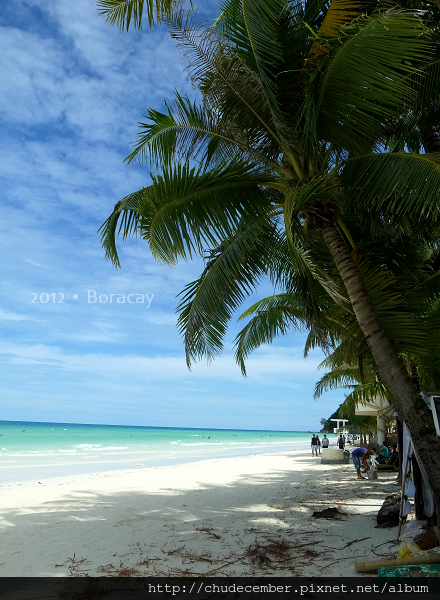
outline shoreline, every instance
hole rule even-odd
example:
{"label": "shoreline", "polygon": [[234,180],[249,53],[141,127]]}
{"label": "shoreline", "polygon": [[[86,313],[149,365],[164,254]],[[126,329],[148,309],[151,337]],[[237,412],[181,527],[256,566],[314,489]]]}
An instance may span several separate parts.
{"label": "shoreline", "polygon": [[300,452],[310,449],[310,434],[303,432],[254,431],[246,430],[221,430],[130,427],[21,422],[13,423],[2,421],[0,444],[0,482],[5,484],[20,483],[35,479],[35,474],[46,479],[66,475],[72,476],[100,472],[182,464],[202,460],[291,451]]}
{"label": "shoreline", "polygon": [[[20,462],[9,464],[0,463],[0,490],[5,486],[23,484],[43,479],[51,481],[59,477],[73,477],[141,470],[151,468],[158,468],[204,462],[208,460],[224,460],[244,457],[277,454],[286,452],[295,455],[308,452],[304,447],[298,449],[292,448],[292,444],[287,444],[271,449],[254,447],[229,448],[210,450],[208,456],[201,453],[193,454],[183,452],[179,455],[167,456],[158,451],[156,456],[150,456],[157,451],[141,452],[142,456],[134,458],[131,456],[119,458],[118,460],[75,460],[68,462],[68,457],[62,462],[43,464],[45,463],[35,461],[34,457],[23,456]],[[337,449],[336,444],[332,444],[329,449]]]}
{"label": "shoreline", "polygon": [[[136,464],[132,459],[128,458],[116,461],[99,461],[93,462],[77,461],[69,463],[24,465],[0,465],[0,490],[6,486],[30,484],[42,479],[49,483],[60,478],[73,478],[104,474],[115,474],[127,472],[142,471],[146,469],[153,469],[180,466],[211,461],[226,460],[251,456],[260,456],[284,453],[295,455],[306,453],[304,449],[292,449],[291,445],[268,453],[267,449],[259,451],[255,448],[249,449],[244,448],[240,451],[228,449],[222,453],[212,454],[208,457],[201,455],[184,455],[169,457],[161,456],[143,459],[141,464]],[[36,471],[39,477],[35,476]]]}
{"label": "shoreline", "polygon": [[[361,576],[354,571],[354,560],[366,560],[395,551],[394,539],[398,530],[374,529],[376,515],[386,495],[397,490],[393,474],[380,476],[380,480],[358,482],[352,465],[321,465],[320,458],[312,458],[308,452],[292,451],[202,460],[183,464],[57,477],[39,483],[27,482],[1,485],[0,509],[3,549],[0,553],[0,576],[85,576],[116,575],[125,569],[133,576],[228,576]],[[340,519],[317,519],[312,517],[313,511],[336,506],[341,513]]]}

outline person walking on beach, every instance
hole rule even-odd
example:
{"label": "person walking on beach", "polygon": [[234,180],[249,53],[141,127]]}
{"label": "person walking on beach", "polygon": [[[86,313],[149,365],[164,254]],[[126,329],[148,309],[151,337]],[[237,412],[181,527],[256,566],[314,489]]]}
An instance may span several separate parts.
{"label": "person walking on beach", "polygon": [[317,444],[319,455],[321,454],[321,441],[318,434],[317,436],[316,434]]}
{"label": "person walking on beach", "polygon": [[367,479],[361,475],[361,463],[368,468],[367,459],[369,455],[369,450],[365,448],[357,447],[352,453],[353,464],[356,469],[358,479]]}
{"label": "person walking on beach", "polygon": [[311,442],[312,456],[316,455],[317,457],[318,449],[318,441],[315,435],[316,434],[313,434],[311,440]]}
{"label": "person walking on beach", "polygon": [[345,445],[345,441],[342,436],[342,433],[338,441],[338,445],[339,449],[344,449]]}
{"label": "person walking on beach", "polygon": [[328,448],[329,446],[329,441],[325,434],[322,441],[322,446],[323,450],[324,448]]}

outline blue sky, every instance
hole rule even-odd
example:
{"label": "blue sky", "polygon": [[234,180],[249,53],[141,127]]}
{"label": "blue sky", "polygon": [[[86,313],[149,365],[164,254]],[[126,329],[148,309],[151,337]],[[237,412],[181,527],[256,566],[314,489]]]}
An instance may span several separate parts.
{"label": "blue sky", "polygon": [[[190,373],[186,367],[183,346],[176,329],[176,294],[200,274],[203,262],[181,263],[174,269],[155,263],[145,243],[134,240],[119,244],[122,268],[118,271],[104,257],[96,231],[121,197],[149,183],[148,168],[122,164],[137,134],[137,125],[149,107],[162,110],[164,100],[173,98],[173,89],[197,98],[184,72],[185,64],[163,26],[141,34],[133,29],[127,33],[106,24],[91,0],[24,1],[12,0],[1,11],[0,159],[1,212],[0,365],[1,419],[169,426],[299,430],[317,430],[320,418],[329,416],[343,399],[343,392],[330,392],[315,402],[312,395],[322,355],[317,352],[303,360],[304,335],[295,332],[256,352],[248,361],[248,378],[244,379],[233,359],[232,342],[240,327],[233,318],[222,356],[209,366],[199,362]],[[100,294],[147,294],[151,302],[127,304],[88,302],[88,289]],[[202,3],[208,19],[216,15],[216,1]],[[268,282],[242,308],[271,292]]]}

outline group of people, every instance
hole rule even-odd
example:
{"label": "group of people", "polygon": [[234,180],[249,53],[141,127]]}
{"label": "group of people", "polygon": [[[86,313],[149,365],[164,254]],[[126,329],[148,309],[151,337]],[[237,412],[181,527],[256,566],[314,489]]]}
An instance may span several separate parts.
{"label": "group of people", "polygon": [[[368,449],[359,447],[352,451],[352,455],[353,463],[357,471],[358,479],[366,479],[361,474],[361,463],[368,468],[367,460],[370,455],[370,451]],[[312,456],[316,456],[321,453],[321,445],[327,449],[330,443],[325,434],[321,443],[318,435],[313,434],[311,441]],[[346,440],[344,436],[341,434],[337,442],[337,444],[340,449],[344,449]]]}
{"label": "group of people", "polygon": [[390,465],[394,465],[398,460],[399,457],[398,452],[398,448],[396,444],[388,446],[384,444],[380,446],[380,452],[376,459],[377,459],[380,465],[386,463]]}
{"label": "group of people", "polygon": [[[361,474],[361,468],[362,464],[367,470],[369,466],[367,461],[371,454],[370,450],[360,447],[353,449],[351,454],[354,466],[357,472],[358,479],[366,479]],[[398,461],[398,449],[396,445],[388,446],[384,444],[380,446],[380,453],[375,458],[379,464],[393,464]],[[311,443],[312,456],[318,456],[318,453],[321,454],[321,448],[329,448],[329,440],[325,434],[321,442],[319,435],[312,434]],[[344,449],[347,442],[351,446],[354,440],[348,436],[346,440],[345,435],[341,434],[337,442],[338,449]]]}
{"label": "group of people", "polygon": [[[387,446],[385,444],[380,446],[380,451],[379,455],[374,457],[380,465],[385,463],[393,465],[399,460],[398,448],[397,445]],[[368,469],[369,467],[367,460],[373,452],[365,448],[357,447],[352,453],[353,464],[357,472],[358,479],[366,479],[361,474],[361,464]]]}
{"label": "group of people", "polygon": [[321,442],[319,435],[312,434],[311,442],[312,456],[318,456],[318,453],[321,454],[321,447],[324,448],[328,448],[329,446],[329,439],[328,439],[325,434]]}
{"label": "group of people", "polygon": [[353,445],[355,440],[357,439],[356,436],[352,436],[348,435],[346,439],[345,434],[340,434],[337,444],[340,449],[344,449],[346,444],[350,446],[352,446]]}
{"label": "group of people", "polygon": [[[325,434],[322,440],[320,440],[319,435],[312,434],[311,443],[312,456],[316,456],[321,453],[321,448],[329,448],[329,440]],[[341,435],[337,443],[338,447],[344,449],[346,441],[345,435]],[[353,443],[350,437],[347,441],[350,445]]]}

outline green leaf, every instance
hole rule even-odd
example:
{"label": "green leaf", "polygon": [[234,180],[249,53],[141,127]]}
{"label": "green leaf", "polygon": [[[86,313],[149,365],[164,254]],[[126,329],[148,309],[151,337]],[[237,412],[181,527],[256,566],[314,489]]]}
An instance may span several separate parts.
{"label": "green leaf", "polygon": [[213,24],[213,28],[230,41],[234,46],[249,55],[252,51],[252,46],[247,32],[246,25],[243,14],[242,0],[221,0],[220,5],[220,15]]}
{"label": "green leaf", "polygon": [[[372,402],[376,397],[381,396],[393,404],[393,399],[388,389],[385,384],[377,380],[373,380],[362,385],[362,384],[357,385],[353,391],[348,395],[343,405],[343,409],[353,410],[358,405],[364,406],[372,403]],[[374,423],[377,423],[376,418],[374,418]]]}
{"label": "green leaf", "polygon": [[251,122],[261,145],[262,138],[268,137],[271,142],[280,141],[273,127],[270,110],[261,92],[261,82],[257,74],[242,61],[232,44],[214,28],[206,28],[204,22],[197,19],[193,11],[187,11],[183,7],[175,11],[166,19],[172,38],[176,40],[183,57],[188,60],[190,78],[201,90],[206,102],[222,114],[222,119],[229,119],[239,111],[242,118],[238,129],[242,131],[249,130]]}
{"label": "green leaf", "polygon": [[430,228],[439,222],[440,170],[440,155],[393,153],[383,153],[354,157],[347,160],[343,169],[341,178],[348,201],[365,207],[365,215],[374,212],[393,222],[406,218],[413,223],[429,224]]}
{"label": "green leaf", "polygon": [[[358,0],[331,0],[329,6],[317,35],[314,35],[318,38],[334,37],[339,34],[339,30],[345,25],[349,24],[359,17],[366,8],[366,3]],[[313,44],[310,53],[311,55],[318,54],[323,54],[328,52],[328,47],[318,41]]]}
{"label": "green leaf", "polygon": [[434,273],[421,282],[415,287],[414,292],[416,292],[417,301],[420,307],[420,299],[423,304],[428,303],[430,304],[436,302],[440,297],[440,269]]}
{"label": "green leaf", "polygon": [[103,224],[98,231],[101,236],[101,244],[105,251],[106,258],[109,258],[116,267],[121,267],[116,246],[116,236],[122,232],[123,234],[123,239],[136,233],[138,225],[139,212],[139,208],[144,199],[144,188],[127,196],[115,205],[113,212]]}
{"label": "green leaf", "polygon": [[391,342],[395,344],[397,352],[413,352],[422,356],[427,353],[426,342],[426,333],[419,311],[410,309],[402,293],[395,285],[395,279],[388,273],[373,268],[364,261],[357,258],[357,264],[367,290],[381,323]]}
{"label": "green leaf", "polygon": [[144,198],[139,207],[139,227],[142,237],[147,240],[154,256],[158,261],[173,265],[179,256],[185,259],[192,257],[193,253],[203,254],[206,248],[216,247],[226,238],[232,237],[243,217],[253,218],[258,215],[265,214],[270,206],[262,188],[275,178],[259,166],[248,162],[232,161],[227,164],[221,164],[206,172],[200,172],[186,164],[173,166],[164,169],[162,175],[152,176],[153,184],[145,189]]}
{"label": "green leaf", "polygon": [[304,250],[306,246],[304,232],[300,219],[300,214],[307,205],[309,210],[319,203],[336,206],[338,194],[337,182],[332,176],[316,177],[304,185],[298,185],[289,189],[286,194],[284,202],[284,222],[287,240],[292,262],[302,273],[309,271],[326,290],[336,302],[346,303],[346,299],[340,292],[331,277],[313,259],[313,252]]}
{"label": "green leaf", "polygon": [[128,31],[132,19],[135,28],[142,29],[142,25],[144,10],[145,8],[150,29],[156,23],[160,21],[164,12],[169,12],[172,7],[176,4],[175,0],[96,0],[100,15],[105,15],[105,20],[112,25],[116,25]]}
{"label": "green leaf", "polygon": [[262,89],[278,127],[282,130],[286,127],[276,100],[276,92],[277,88],[274,74],[282,60],[282,46],[277,36],[281,18],[283,13],[287,8],[287,2],[283,0],[242,0],[242,7],[244,23],[256,62],[261,81]]}
{"label": "green leaf", "polygon": [[168,115],[152,109],[148,110],[148,118],[150,122],[139,123],[141,128],[135,148],[125,160],[129,163],[136,159],[141,163],[145,160],[158,168],[164,165],[169,165],[172,160],[176,159],[185,162],[189,160],[196,160],[206,165],[236,158],[244,153],[263,162],[268,162],[264,156],[260,155],[248,146],[244,137],[237,132],[228,131],[227,125],[217,118],[216,114],[190,101],[188,97],[183,97],[176,91],[176,100],[172,103],[167,105]]}
{"label": "green leaf", "polygon": [[240,320],[252,315],[256,314],[237,336],[234,343],[236,348],[235,353],[236,360],[240,367],[244,376],[246,372],[245,362],[252,351],[264,344],[270,343],[279,335],[286,335],[291,328],[301,330],[305,320],[304,309],[296,304],[296,299],[288,294],[278,294],[259,301],[247,309],[239,318]]}
{"label": "green leaf", "polygon": [[416,71],[416,62],[429,60],[428,38],[423,35],[426,31],[421,21],[407,13],[392,10],[375,17],[360,19],[353,25],[343,28],[337,40],[331,42],[331,51],[321,60],[314,73],[307,93],[308,101],[315,105],[317,125],[321,138],[355,152],[361,152],[368,147],[378,147],[384,131],[383,120],[399,114],[414,93],[407,76]]}
{"label": "green leaf", "polygon": [[187,363],[189,367],[192,361],[205,357],[209,362],[221,351],[223,338],[232,315],[246,296],[253,291],[266,273],[271,248],[277,243],[276,228],[264,221],[242,222],[232,238],[223,241],[220,247],[212,251],[207,258],[207,263],[204,271],[199,279],[187,285],[179,295],[182,299],[177,309],[180,314],[178,321],[179,332],[184,336]]}
{"label": "green leaf", "polygon": [[314,396],[315,399],[321,396],[325,392],[330,390],[352,388],[361,382],[359,367],[352,365],[342,365],[325,374],[315,385]]}

